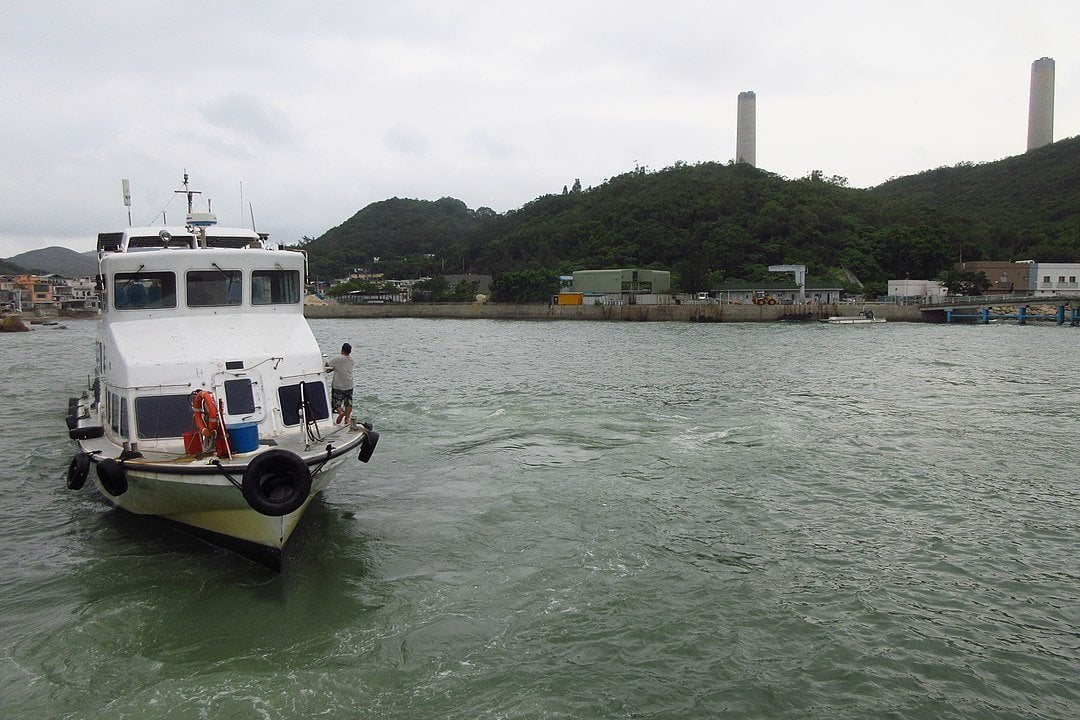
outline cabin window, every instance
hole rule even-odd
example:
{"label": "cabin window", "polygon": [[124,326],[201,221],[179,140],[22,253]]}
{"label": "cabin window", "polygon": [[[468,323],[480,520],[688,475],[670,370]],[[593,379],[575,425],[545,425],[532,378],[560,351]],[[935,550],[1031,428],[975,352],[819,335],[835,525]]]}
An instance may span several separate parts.
{"label": "cabin window", "polygon": [[211,233],[207,233],[206,238],[206,243],[208,247],[238,248],[245,248],[257,243],[257,238],[245,236],[231,236],[215,235]]}
{"label": "cabin window", "polygon": [[127,248],[130,251],[147,248],[155,249],[160,248],[190,248],[193,244],[193,236],[189,235],[173,235],[166,241],[159,235],[152,235],[150,236],[133,236],[129,237]]}
{"label": "cabin window", "polygon": [[133,273],[116,273],[113,282],[113,305],[115,309],[126,310],[170,308],[176,307],[176,282],[174,272],[135,272]]}
{"label": "cabin window", "polygon": [[[329,415],[325,386],[322,381],[310,381],[303,383],[303,395],[308,405],[309,409],[306,414],[308,420],[316,420],[327,419]],[[278,392],[283,422],[286,426],[300,424],[301,384],[295,384],[279,387]]]}
{"label": "cabin window", "polygon": [[296,270],[257,270],[252,272],[252,304],[256,305],[275,304],[295,304],[300,302],[300,273]]}
{"label": "cabin window", "polygon": [[110,393],[108,399],[107,408],[110,419],[110,426],[113,432],[123,437],[128,437],[129,433],[128,420],[128,412],[127,399],[121,397],[115,393]]}
{"label": "cabin window", "polygon": [[203,307],[239,305],[241,301],[242,283],[240,271],[215,269],[214,270],[190,271],[186,275],[187,304],[191,307]]}
{"label": "cabin window", "polygon": [[255,406],[254,395],[251,380],[247,378],[241,378],[224,382],[226,406],[230,415],[241,415],[255,413]]}
{"label": "cabin window", "polygon": [[181,437],[183,433],[193,430],[193,419],[190,394],[180,394],[178,395],[144,396],[135,398],[134,405],[139,439],[148,439]]}

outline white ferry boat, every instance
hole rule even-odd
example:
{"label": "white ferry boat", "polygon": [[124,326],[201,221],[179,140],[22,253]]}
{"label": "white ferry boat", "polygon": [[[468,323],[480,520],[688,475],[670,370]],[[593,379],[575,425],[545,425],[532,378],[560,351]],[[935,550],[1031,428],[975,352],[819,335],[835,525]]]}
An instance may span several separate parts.
{"label": "white ferry boat", "polygon": [[369,461],[379,437],[369,424],[337,425],[330,408],[323,355],[302,313],[307,256],[300,252],[269,248],[266,235],[250,229],[217,227],[212,214],[191,212],[192,195],[184,177],[189,212],[184,226],[134,227],[98,236],[99,282],[103,304],[93,381],[80,397],[69,399],[68,432],[79,446],[66,475],[69,489],[81,489],[94,468],[94,484],[109,503],[134,513],[157,516],[279,571],[284,547],[315,494],[328,487],[333,469],[356,452],[359,461]]}

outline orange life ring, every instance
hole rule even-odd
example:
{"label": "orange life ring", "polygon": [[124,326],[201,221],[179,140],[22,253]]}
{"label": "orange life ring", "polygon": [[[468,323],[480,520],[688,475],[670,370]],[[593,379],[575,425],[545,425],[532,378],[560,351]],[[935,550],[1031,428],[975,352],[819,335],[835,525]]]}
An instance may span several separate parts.
{"label": "orange life ring", "polygon": [[204,447],[212,446],[219,427],[218,412],[216,401],[212,393],[205,390],[198,390],[193,393],[192,398],[193,421],[196,429],[203,439]]}

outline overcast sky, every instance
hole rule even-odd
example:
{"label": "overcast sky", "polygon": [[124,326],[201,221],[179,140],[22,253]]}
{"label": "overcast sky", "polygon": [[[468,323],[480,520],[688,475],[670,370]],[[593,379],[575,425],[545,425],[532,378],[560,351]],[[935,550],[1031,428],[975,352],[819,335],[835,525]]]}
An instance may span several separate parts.
{"label": "overcast sky", "polygon": [[[757,92],[757,166],[793,179],[819,169],[862,188],[938,166],[995,160],[1025,152],[1031,62],[1044,55],[1056,59],[1055,140],[1080,134],[1080,4],[1074,0],[1030,2],[935,2],[663,0],[429,1],[392,0],[210,2],[2,0],[0,96],[5,98],[0,131],[0,258],[55,244],[90,251],[98,232],[126,226],[120,179],[131,180],[133,224],[149,224],[170,201],[185,169],[224,225],[250,224],[250,202],[258,229],[285,243],[326,232],[371,202],[393,197],[432,199],[448,196],[503,212],[580,180],[586,188],[641,165],[656,170],[681,162],[726,161],[734,157],[738,92]],[[169,205],[169,221],[181,220],[180,199]]]}

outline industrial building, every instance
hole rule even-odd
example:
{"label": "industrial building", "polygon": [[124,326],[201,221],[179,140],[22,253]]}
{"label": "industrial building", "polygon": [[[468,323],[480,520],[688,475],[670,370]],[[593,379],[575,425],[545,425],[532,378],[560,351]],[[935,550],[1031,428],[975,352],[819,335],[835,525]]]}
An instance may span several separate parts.
{"label": "industrial building", "polygon": [[1047,56],[1033,62],[1031,72],[1027,150],[1032,150],[1053,143],[1054,103],[1055,61]]}
{"label": "industrial building", "polygon": [[737,137],[735,162],[744,163],[756,167],[756,94],[752,91],[745,91],[738,94]]}
{"label": "industrial building", "polygon": [[804,296],[806,304],[831,304],[839,302],[843,288],[838,287],[807,284],[804,289],[795,283],[777,282],[751,282],[740,280],[729,280],[719,284],[710,291],[709,295],[718,299],[721,303],[740,304],[799,304]]}
{"label": "industrial building", "polygon": [[996,295],[1014,293],[1025,293],[1029,292],[1031,263],[1004,261],[967,261],[954,264],[955,269],[966,272],[983,272],[991,284],[987,289],[985,293]]}
{"label": "industrial building", "polygon": [[632,303],[637,295],[666,294],[671,292],[671,275],[670,271],[641,269],[605,269],[603,270],[580,270],[573,273],[572,287],[574,292],[583,293],[587,295],[619,296]]}

